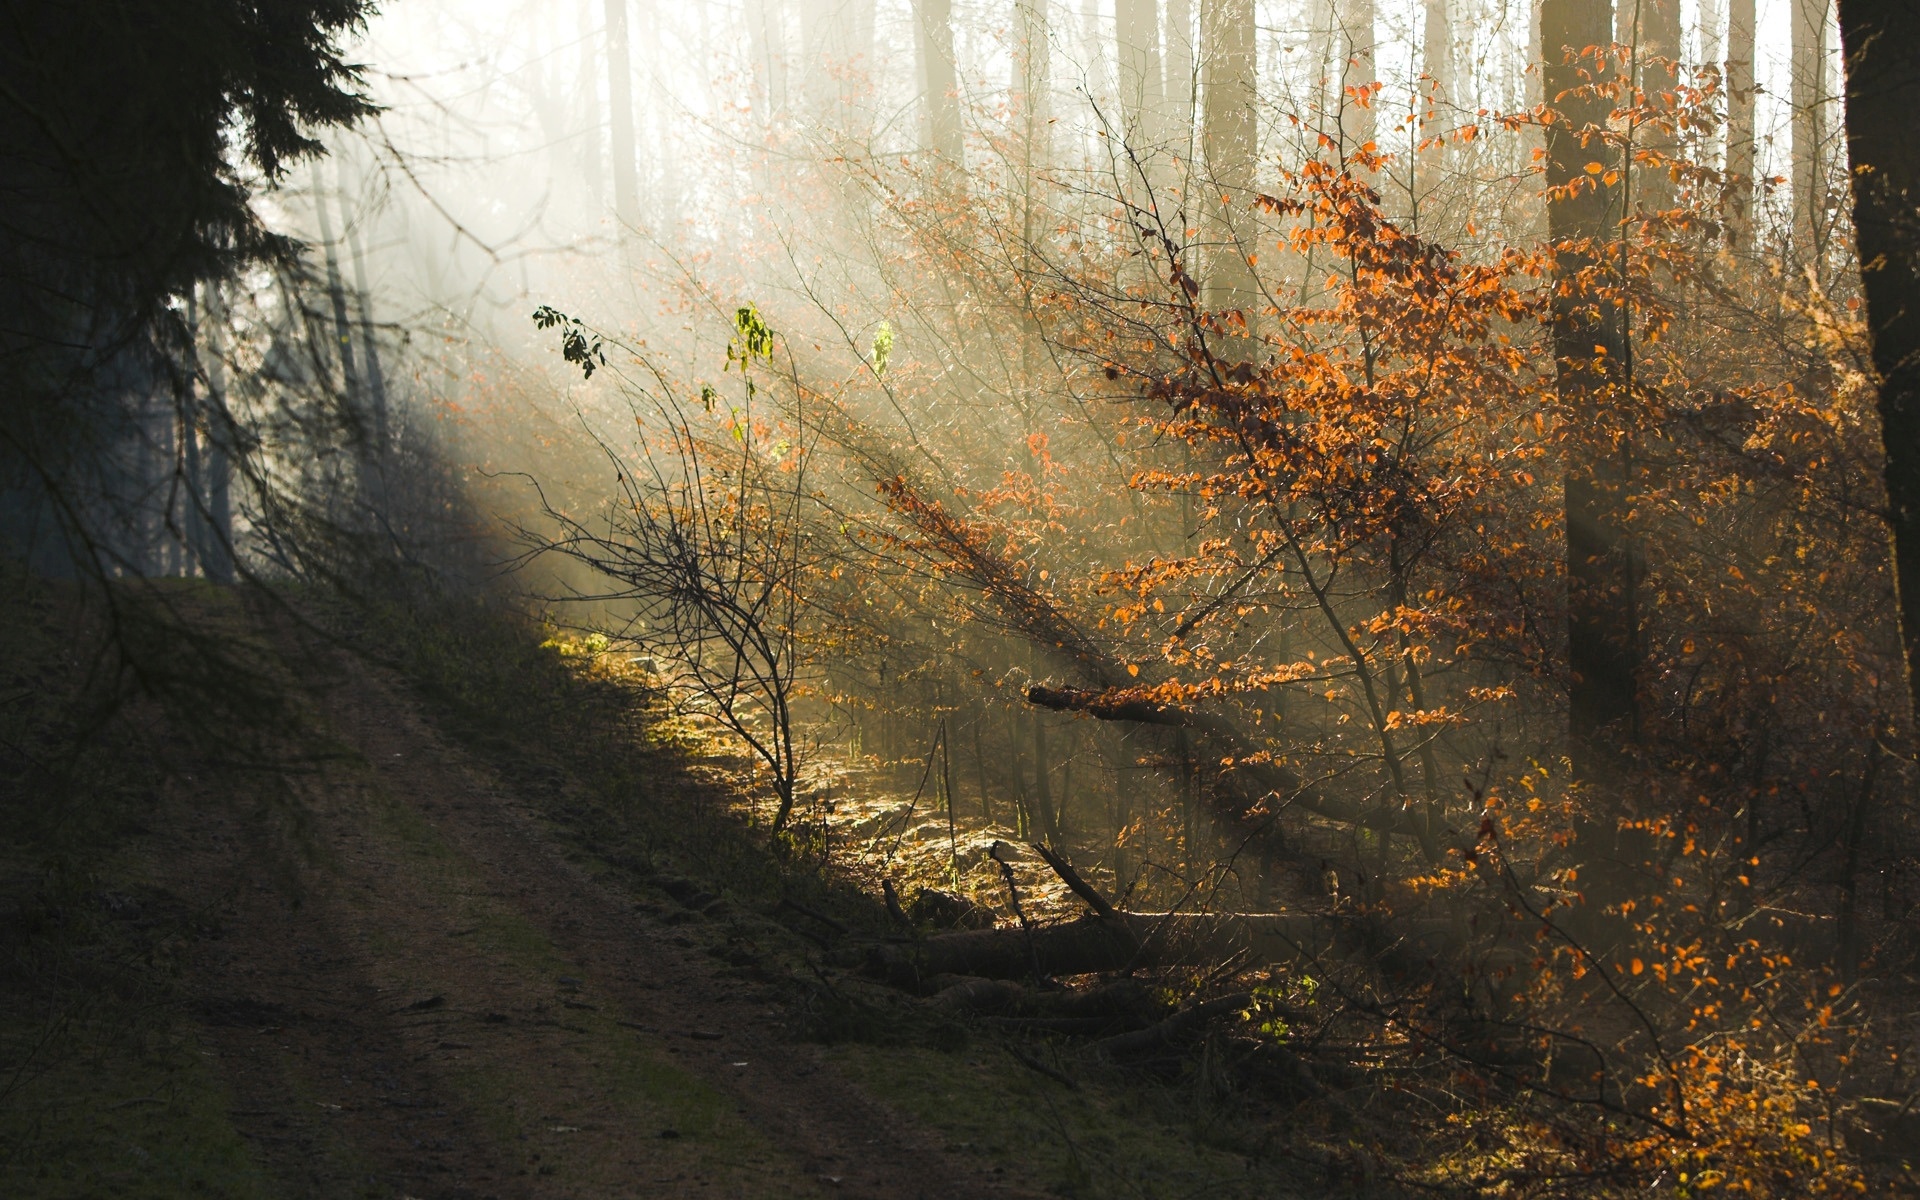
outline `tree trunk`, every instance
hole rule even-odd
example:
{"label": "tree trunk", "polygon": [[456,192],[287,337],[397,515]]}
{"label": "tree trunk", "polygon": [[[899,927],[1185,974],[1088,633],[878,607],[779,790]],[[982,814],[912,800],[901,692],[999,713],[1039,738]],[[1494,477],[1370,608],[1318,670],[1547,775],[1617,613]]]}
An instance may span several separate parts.
{"label": "tree trunk", "polygon": [[206,285],[207,399],[207,454],[206,473],[209,556],[202,564],[208,577],[219,584],[232,584],[236,574],[233,553],[233,519],[231,491],[233,442],[232,420],[226,403],[225,340],[226,308],[217,281]]}
{"label": "tree trunk", "polygon": [[[1335,99],[1344,101],[1342,124],[1346,151],[1350,152],[1376,140],[1376,119],[1371,100],[1363,104],[1355,99],[1359,89],[1371,84],[1378,79],[1376,57],[1375,0],[1339,0],[1337,5],[1341,62],[1339,73],[1341,95]],[[1347,89],[1356,89],[1353,97],[1347,94]]]}
{"label": "tree trunk", "polygon": [[1913,49],[1920,44],[1920,7],[1907,0],[1840,0],[1840,29],[1846,64],[1846,124],[1853,183],[1854,222],[1879,389],[1893,558],[1915,711],[1920,712],[1920,687],[1912,667],[1920,661],[1920,389],[1920,187],[1920,140],[1914,134],[1914,114],[1920,111],[1920,62]]}
{"label": "tree trunk", "polygon": [[1032,795],[1035,818],[1039,826],[1039,836],[1050,843],[1058,839],[1058,818],[1054,806],[1050,780],[1051,766],[1046,727],[1043,713],[1037,709],[1030,714],[1033,751],[1033,786]]}
{"label": "tree trunk", "polygon": [[916,21],[916,43],[919,61],[925,147],[942,165],[957,171],[964,170],[964,155],[954,56],[951,17],[951,0],[915,0]]}
{"label": "tree trunk", "polygon": [[1591,779],[1609,741],[1636,733],[1636,626],[1631,551],[1622,525],[1630,450],[1613,444],[1599,411],[1617,384],[1626,345],[1617,316],[1595,314],[1593,301],[1573,282],[1598,265],[1594,254],[1573,247],[1584,241],[1605,239],[1618,218],[1618,186],[1608,186],[1586,166],[1611,157],[1597,139],[1586,141],[1582,132],[1604,127],[1610,106],[1605,97],[1572,94],[1583,82],[1578,53],[1585,47],[1606,45],[1613,33],[1607,0],[1543,0],[1542,11],[1545,91],[1557,115],[1547,134],[1549,189],[1570,189],[1548,203],[1549,232],[1556,245],[1553,329],[1561,401],[1577,422],[1595,425],[1576,434],[1565,469],[1571,731],[1576,770]]}
{"label": "tree trunk", "polygon": [[356,407],[361,400],[359,375],[355,364],[351,326],[343,282],[340,271],[335,239],[320,166],[316,161],[313,168],[312,181],[314,205],[321,238],[326,279],[334,323],[334,349],[339,359],[344,391]]}
{"label": "tree trunk", "polygon": [[1431,166],[1444,175],[1451,155],[1452,142],[1445,135],[1453,128],[1461,97],[1455,95],[1453,42],[1448,0],[1425,0],[1423,27],[1421,31],[1420,70],[1425,79],[1419,86],[1420,99],[1416,107],[1417,121],[1410,131],[1412,147],[1416,149],[1427,139],[1439,139],[1423,153],[1409,153],[1407,159],[1408,210],[1416,227],[1421,214],[1422,184],[1419,174],[1424,166]]}
{"label": "tree trunk", "polygon": [[1422,36],[1422,71],[1428,78],[1433,95],[1442,100],[1458,99],[1452,96],[1454,67],[1451,24],[1447,0],[1425,0]]}
{"label": "tree trunk", "polygon": [[[1044,169],[1050,161],[1051,139],[1050,119],[1051,63],[1050,35],[1045,12],[1045,0],[1016,0],[1016,22],[1010,81],[1011,98],[1022,143],[1020,192],[1031,210],[1035,171]],[[1031,246],[1033,234],[1031,220],[1025,221],[1027,245]]]}
{"label": "tree trunk", "polygon": [[628,22],[626,0],[605,0],[610,142],[616,217],[626,231],[637,229],[639,220],[639,202],[636,164]]}
{"label": "tree trunk", "polygon": [[1111,112],[1115,93],[1109,74],[1107,55],[1108,39],[1104,31],[1104,21],[1099,0],[1081,0],[1080,15],[1080,52],[1085,62],[1085,86],[1090,101],[1106,112]]}
{"label": "tree trunk", "polygon": [[[1619,0],[1616,40],[1632,48],[1633,83],[1655,107],[1662,92],[1671,92],[1677,80],[1672,67],[1680,56],[1682,33],[1680,0]],[[1642,124],[1636,132],[1635,148],[1652,151],[1661,158],[1659,165],[1636,170],[1632,185],[1635,197],[1647,210],[1658,211],[1672,207],[1675,197],[1673,182],[1666,165],[1678,153],[1679,145],[1674,135],[1655,124]]]}
{"label": "tree trunk", "polygon": [[1309,20],[1308,42],[1306,49],[1308,78],[1309,111],[1315,116],[1319,132],[1332,133],[1333,122],[1338,119],[1341,107],[1338,92],[1338,81],[1343,73],[1335,64],[1336,51],[1340,44],[1334,0],[1308,0]]}
{"label": "tree trunk", "polygon": [[1818,266],[1827,232],[1823,118],[1826,99],[1827,18],[1828,0],[1793,0],[1791,11],[1791,71],[1792,149],[1791,157],[1792,241],[1803,261]]}
{"label": "tree trunk", "polygon": [[580,0],[578,12],[578,42],[579,56],[575,72],[579,118],[575,128],[579,133],[574,139],[577,162],[588,191],[598,201],[604,198],[604,180],[600,130],[603,124],[600,102],[600,82],[603,77],[597,62],[600,39],[593,36],[592,10],[590,0]]}
{"label": "tree trunk", "polygon": [[971,724],[971,731],[974,767],[980,799],[983,820],[990,826],[994,820],[989,784],[981,741],[981,726],[985,719],[985,712],[977,712]]}
{"label": "tree trunk", "polygon": [[[1700,0],[1699,11],[1700,52],[1697,67],[1718,71],[1723,70],[1726,51],[1727,15],[1727,0]],[[1709,164],[1715,158],[1711,148],[1717,138],[1723,136],[1725,130],[1709,131],[1707,138],[1709,148],[1704,157]],[[1722,74],[1723,89],[1726,81]]]}
{"label": "tree trunk", "polygon": [[1164,90],[1161,67],[1158,0],[1116,0],[1116,37],[1119,93],[1123,136],[1134,153],[1144,159],[1161,141],[1160,118],[1164,109]]}
{"label": "tree trunk", "polygon": [[1750,234],[1755,162],[1755,0],[1728,0],[1728,31],[1725,68],[1728,102],[1726,168],[1728,179],[1725,216],[1734,242],[1746,241]]}
{"label": "tree trunk", "polygon": [[366,372],[373,444],[376,457],[383,457],[388,449],[390,435],[388,397],[377,345],[372,314],[372,300],[360,235],[356,225],[345,207],[344,198],[350,191],[346,161],[342,157],[337,164],[342,205],[341,214],[353,275],[362,357]]}
{"label": "tree trunk", "polygon": [[1184,160],[1190,157],[1196,100],[1199,84],[1195,71],[1194,14],[1192,0],[1166,0],[1166,33],[1164,50],[1166,110],[1167,114],[1165,133],[1174,152]]}
{"label": "tree trunk", "polygon": [[1260,292],[1241,234],[1242,216],[1251,201],[1257,143],[1255,123],[1257,76],[1255,9],[1252,0],[1202,0],[1203,85],[1204,89],[1203,140],[1207,180],[1201,196],[1210,250],[1205,268],[1204,304],[1213,312],[1237,312],[1245,325],[1245,337],[1229,337],[1223,357],[1244,358],[1251,354],[1251,338],[1257,327]]}
{"label": "tree trunk", "polygon": [[[656,151],[658,219],[661,229],[670,237],[679,224],[681,187],[674,133],[678,123],[673,111],[675,103],[667,91],[662,71],[652,70],[650,74],[650,106]],[[650,32],[655,46],[663,45],[665,37],[659,5],[649,8]]]}

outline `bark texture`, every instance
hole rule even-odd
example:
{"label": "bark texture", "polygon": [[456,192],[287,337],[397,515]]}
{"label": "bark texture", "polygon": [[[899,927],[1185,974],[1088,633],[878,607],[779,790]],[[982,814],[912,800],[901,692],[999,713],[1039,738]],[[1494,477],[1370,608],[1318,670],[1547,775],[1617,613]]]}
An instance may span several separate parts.
{"label": "bark texture", "polygon": [[1610,186],[1588,166],[1618,167],[1614,152],[1596,134],[1607,122],[1611,101],[1589,90],[1599,66],[1581,50],[1606,44],[1613,33],[1610,6],[1603,0],[1545,0],[1541,7],[1545,90],[1557,116],[1547,132],[1550,233],[1556,244],[1553,329],[1561,403],[1578,430],[1566,466],[1565,499],[1568,585],[1569,711],[1576,770],[1592,778],[1612,742],[1633,735],[1636,715],[1635,644],[1637,638],[1632,553],[1622,520],[1630,471],[1630,448],[1610,435],[1603,410],[1626,362],[1626,341],[1614,310],[1579,285],[1601,265],[1604,244],[1619,219],[1619,184]]}
{"label": "bark texture", "polygon": [[1914,662],[1920,661],[1920,522],[1920,271],[1920,139],[1915,136],[1914,115],[1920,108],[1920,5],[1911,0],[1840,0],[1839,17],[1847,71],[1847,139],[1853,178],[1854,218],[1876,370],[1879,375],[1890,527],[1911,688]]}

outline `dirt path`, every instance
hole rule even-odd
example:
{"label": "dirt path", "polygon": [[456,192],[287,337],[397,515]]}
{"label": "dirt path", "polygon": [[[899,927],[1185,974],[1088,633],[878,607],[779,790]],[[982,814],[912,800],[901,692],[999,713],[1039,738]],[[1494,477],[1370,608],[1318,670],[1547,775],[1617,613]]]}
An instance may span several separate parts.
{"label": "dirt path", "polygon": [[169,870],[180,893],[219,896],[219,927],[195,956],[189,983],[209,1046],[234,1094],[234,1119],[289,1196],[451,1197],[762,1196],[972,1197],[1026,1195],[973,1158],[945,1152],[936,1136],[864,1096],[813,1048],[785,1037],[776,996],[754,978],[751,962],[717,960],[680,913],[652,912],[574,863],[514,792],[443,739],[396,684],[355,660],[329,654],[319,705],[338,738],[361,759],[320,773],[279,843],[262,838],[260,816],[205,802],[172,847]]}

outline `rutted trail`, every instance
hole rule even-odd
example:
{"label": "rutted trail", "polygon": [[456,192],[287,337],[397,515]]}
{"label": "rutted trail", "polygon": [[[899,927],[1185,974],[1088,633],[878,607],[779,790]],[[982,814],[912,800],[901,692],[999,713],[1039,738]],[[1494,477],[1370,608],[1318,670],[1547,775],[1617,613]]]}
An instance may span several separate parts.
{"label": "rutted trail", "polygon": [[572,862],[514,791],[441,738],[396,684],[341,652],[319,652],[329,677],[316,685],[317,705],[335,735],[360,761],[331,765],[308,782],[289,851],[263,844],[257,826],[220,803],[193,804],[198,827],[183,829],[170,865],[180,894],[224,894],[217,937],[199,948],[190,981],[209,1046],[234,1090],[234,1119],[290,1195],[455,1197],[847,1195],[896,1198],[1023,1194],[976,1159],[942,1151],[936,1137],[862,1094],[813,1048],[786,1037],[776,996],[739,964],[719,961],[668,916],[655,914]]}

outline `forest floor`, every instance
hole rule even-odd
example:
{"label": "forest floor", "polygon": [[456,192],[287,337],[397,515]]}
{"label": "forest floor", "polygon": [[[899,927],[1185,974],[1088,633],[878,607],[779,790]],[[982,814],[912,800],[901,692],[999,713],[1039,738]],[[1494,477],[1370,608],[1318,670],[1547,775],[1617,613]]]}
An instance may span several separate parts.
{"label": "forest floor", "polygon": [[[418,680],[280,623],[278,637],[297,639],[310,721],[330,750],[308,758],[290,790],[248,789],[231,770],[169,770],[136,819],[56,902],[30,896],[35,865],[9,859],[15,964],[37,965],[5,986],[8,1025],[0,1039],[0,1192],[10,1196],[569,1197],[764,1196],[1289,1195],[1293,1169],[1239,1146],[1230,1118],[1181,1094],[1069,1081],[980,1036],[895,1021],[888,1036],[817,1037],[821,1024],[857,1025],[872,1006],[838,984],[803,940],[773,919],[767,883],[711,854],[681,854],[654,828],[641,864],[594,820],[596,787],[562,755],[531,764],[423,699]],[[671,859],[696,869],[667,875],[656,864]]]}

